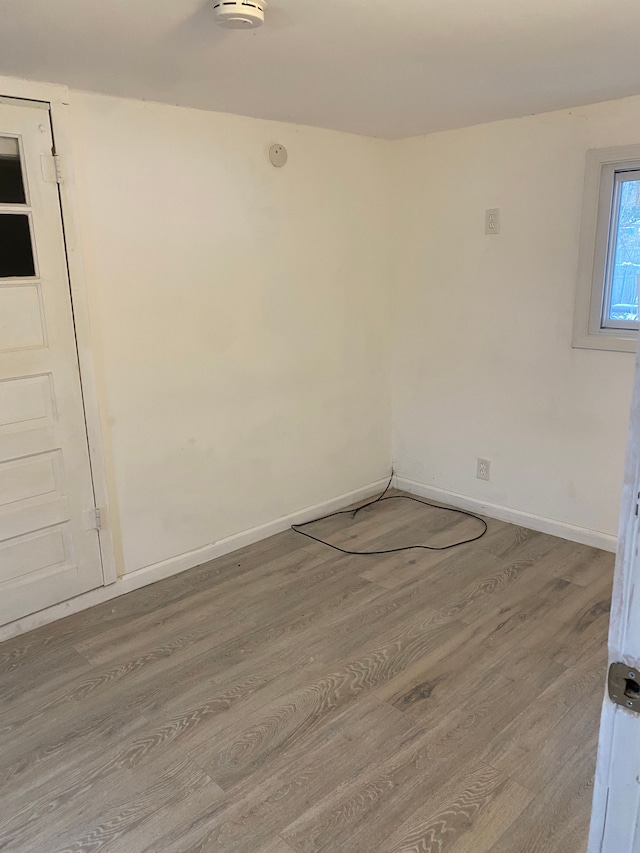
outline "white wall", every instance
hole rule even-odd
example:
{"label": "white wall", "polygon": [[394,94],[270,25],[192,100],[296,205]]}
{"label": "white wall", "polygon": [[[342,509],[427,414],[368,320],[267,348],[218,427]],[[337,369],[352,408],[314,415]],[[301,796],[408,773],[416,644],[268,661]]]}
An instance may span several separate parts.
{"label": "white wall", "polygon": [[[640,142],[640,97],[577,109],[479,126],[398,142],[394,157],[397,167],[397,267],[393,381],[394,395],[394,460],[397,473],[436,491],[453,492],[468,499],[612,535],[616,534],[633,367],[632,354],[573,349],[571,344],[585,158],[587,149]],[[484,211],[496,207],[501,208],[501,234],[484,236]],[[476,480],[476,457],[492,460],[491,482]]]}
{"label": "white wall", "polygon": [[[630,354],[571,349],[571,338],[585,154],[588,148],[638,143],[640,136],[640,97],[391,143],[310,128],[62,90],[53,86],[3,79],[3,93],[67,101],[64,135],[76,175],[74,223],[82,250],[109,491],[109,510],[121,574],[190,555],[207,545],[366,486],[386,475],[391,461],[391,377],[394,389],[394,462],[398,474],[455,501],[474,501],[582,528],[615,535],[633,362]],[[277,171],[267,161],[268,146],[277,140],[290,148],[289,166]],[[484,236],[484,209],[501,207],[502,231],[497,237]],[[474,478],[477,455],[493,460],[491,483]],[[388,328],[391,302],[396,311],[393,341]]]}
{"label": "white wall", "polygon": [[[389,273],[386,233],[388,211],[383,142],[339,133],[141,102],[71,92],[73,152],[92,335],[109,476],[111,513],[121,572],[129,572],[196,550],[207,544],[368,485],[386,475],[390,465],[390,406],[387,304]],[[290,159],[285,169],[273,169],[266,154],[274,141],[287,145]]]}

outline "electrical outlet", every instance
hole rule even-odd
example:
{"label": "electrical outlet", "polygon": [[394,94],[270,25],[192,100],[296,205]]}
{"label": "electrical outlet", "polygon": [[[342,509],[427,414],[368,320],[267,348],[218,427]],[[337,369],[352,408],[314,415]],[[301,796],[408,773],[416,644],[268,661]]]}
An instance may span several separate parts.
{"label": "electrical outlet", "polygon": [[499,209],[487,209],[485,213],[485,233],[488,235],[499,234],[500,230],[500,213]]}
{"label": "electrical outlet", "polygon": [[487,459],[477,458],[477,478],[482,480],[489,481],[490,477],[491,462]]}

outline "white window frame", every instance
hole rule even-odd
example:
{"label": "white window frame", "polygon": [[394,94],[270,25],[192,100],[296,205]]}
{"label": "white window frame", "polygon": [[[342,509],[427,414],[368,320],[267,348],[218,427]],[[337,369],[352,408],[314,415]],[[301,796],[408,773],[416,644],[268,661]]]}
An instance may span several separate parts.
{"label": "white window frame", "polygon": [[640,145],[591,150],[587,152],[577,291],[573,338],[573,347],[628,352],[635,352],[637,348],[638,324],[627,321],[607,321],[611,276],[616,236],[616,222],[612,216],[617,213],[621,180],[616,177],[621,172],[640,171]]}

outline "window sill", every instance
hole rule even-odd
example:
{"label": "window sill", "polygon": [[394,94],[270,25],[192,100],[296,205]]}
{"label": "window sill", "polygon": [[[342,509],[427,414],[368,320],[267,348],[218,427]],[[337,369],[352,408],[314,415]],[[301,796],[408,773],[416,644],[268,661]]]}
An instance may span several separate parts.
{"label": "window sill", "polygon": [[572,347],[580,349],[591,349],[607,351],[613,351],[629,353],[635,353],[637,349],[637,332],[630,334],[622,335],[613,333],[601,332],[596,334],[586,333],[575,333],[572,342]]}

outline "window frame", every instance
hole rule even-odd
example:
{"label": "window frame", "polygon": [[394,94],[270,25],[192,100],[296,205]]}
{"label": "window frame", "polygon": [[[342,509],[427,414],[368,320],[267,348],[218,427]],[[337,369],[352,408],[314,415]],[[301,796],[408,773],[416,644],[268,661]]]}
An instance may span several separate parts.
{"label": "window frame", "polygon": [[575,316],[572,347],[627,352],[635,352],[637,347],[638,327],[629,321],[615,321],[616,325],[604,320],[604,309],[610,298],[610,292],[614,242],[617,235],[617,221],[613,222],[613,215],[616,210],[621,181],[616,179],[616,174],[622,172],[640,171],[640,145],[605,149],[594,149],[587,152]]}

